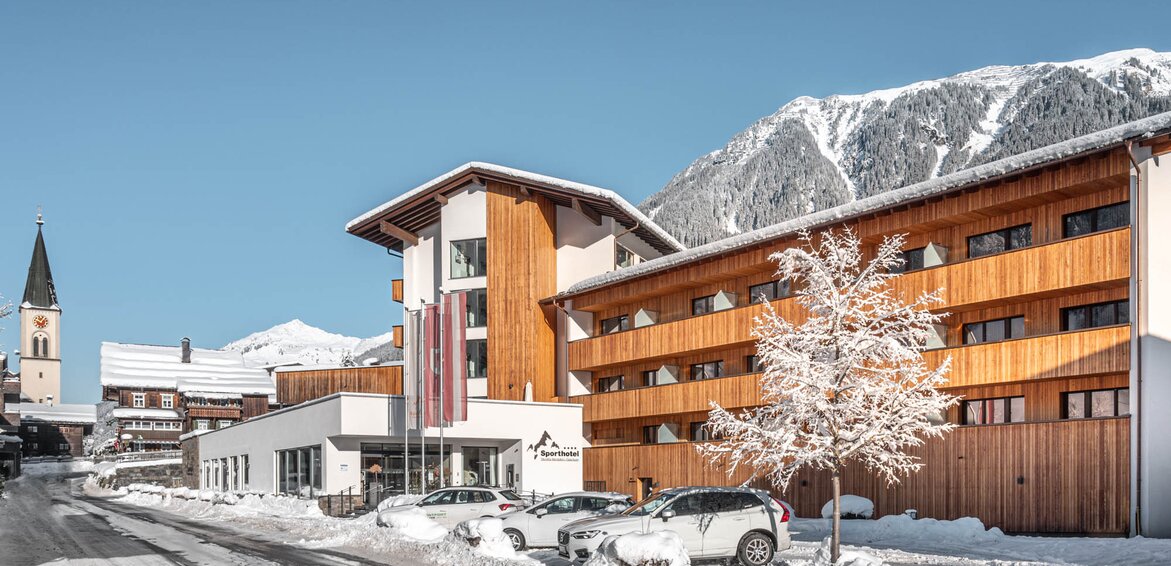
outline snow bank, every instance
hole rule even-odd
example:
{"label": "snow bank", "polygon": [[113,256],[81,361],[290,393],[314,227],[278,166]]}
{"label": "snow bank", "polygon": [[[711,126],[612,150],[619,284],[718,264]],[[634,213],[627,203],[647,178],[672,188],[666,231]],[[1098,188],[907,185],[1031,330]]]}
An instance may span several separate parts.
{"label": "snow bank", "polygon": [[817,566],[827,565],[838,566],[884,566],[885,562],[881,559],[871,554],[858,550],[848,550],[843,547],[839,558],[837,562],[831,562],[831,538],[827,537],[821,543],[814,557],[814,564]]}
{"label": "snow bank", "polygon": [[421,542],[438,542],[448,535],[448,530],[427,516],[426,512],[420,507],[412,507],[381,515],[379,519],[392,535]]}
{"label": "snow bank", "polygon": [[404,506],[409,505],[414,505],[423,499],[426,495],[408,494],[404,494],[388,498],[379,503],[376,509],[378,511],[382,511],[392,507]]}
{"label": "snow bank", "polygon": [[[859,518],[868,519],[872,517],[874,512],[874,505],[872,501],[864,497],[846,494],[841,496],[841,515],[843,519],[854,519]],[[831,519],[833,515],[833,500],[831,499],[821,508],[821,517],[827,519]]]}
{"label": "snow bank", "polygon": [[22,474],[28,476],[37,477],[86,472],[92,471],[94,467],[94,463],[89,460],[68,460],[70,461],[34,462],[25,461],[22,465]]}
{"label": "snow bank", "polygon": [[871,522],[852,522],[850,528],[853,539],[870,543],[883,540],[896,539],[907,541],[928,542],[945,540],[951,543],[994,543],[1002,541],[1006,535],[998,528],[987,529],[978,518],[966,517],[954,520],[938,520],[929,518],[913,519],[906,515],[888,515]]}
{"label": "snow bank", "polygon": [[503,532],[503,523],[500,519],[493,517],[487,517],[460,522],[446,539],[457,544],[468,544],[479,554],[490,557],[508,559],[516,558],[516,554],[509,539]]}
{"label": "snow bank", "polygon": [[611,535],[606,537],[584,566],[689,566],[691,562],[681,538],[673,531],[660,531],[648,533],[633,533],[622,535]]}

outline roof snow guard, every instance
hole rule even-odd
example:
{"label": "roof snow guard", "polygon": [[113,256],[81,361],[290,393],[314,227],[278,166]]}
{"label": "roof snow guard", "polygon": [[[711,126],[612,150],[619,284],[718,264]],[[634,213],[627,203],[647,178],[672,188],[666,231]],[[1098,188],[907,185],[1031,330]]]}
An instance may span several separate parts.
{"label": "roof snow guard", "polygon": [[1131,141],[1141,141],[1171,132],[1171,111],[1100,131],[915,184],[734,236],[582,280],[561,293],[545,301],[560,300],[613,284],[670,269],[746,247],[790,236],[802,230],[811,230],[891,208],[979,183],[990,181],[1099,151]]}
{"label": "roof snow guard", "polygon": [[38,231],[30,264],[22,303],[22,307],[59,308],[54,284],[41,228],[42,221],[38,218]]}
{"label": "roof snow guard", "polygon": [[686,249],[678,241],[618,194],[610,190],[521,170],[483,162],[469,162],[423,184],[356,218],[347,224],[346,231],[376,244],[398,251],[403,250],[403,239],[438,220],[445,194],[471,183],[481,183],[491,180],[519,186],[541,194],[559,206],[573,207],[575,200],[590,207],[599,214],[611,217],[662,253],[669,254]]}

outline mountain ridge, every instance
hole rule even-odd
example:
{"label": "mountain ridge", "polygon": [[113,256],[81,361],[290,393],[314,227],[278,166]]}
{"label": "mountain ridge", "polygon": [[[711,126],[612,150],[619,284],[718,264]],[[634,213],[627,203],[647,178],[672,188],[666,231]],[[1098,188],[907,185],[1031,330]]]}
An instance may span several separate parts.
{"label": "mountain ridge", "polygon": [[401,359],[401,350],[391,347],[392,335],[388,333],[364,339],[331,333],[303,322],[299,319],[293,319],[288,322],[276,325],[268,329],[256,332],[227,344],[223,349],[241,352],[247,365],[257,366],[292,363],[300,363],[306,365],[356,365],[370,362],[379,363]]}

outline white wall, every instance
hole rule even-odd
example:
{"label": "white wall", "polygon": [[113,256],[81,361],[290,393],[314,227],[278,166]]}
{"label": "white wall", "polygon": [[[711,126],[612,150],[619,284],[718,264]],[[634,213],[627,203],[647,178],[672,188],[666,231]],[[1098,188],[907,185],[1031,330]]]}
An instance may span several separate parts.
{"label": "white wall", "polygon": [[[1171,537],[1171,455],[1164,436],[1171,427],[1171,411],[1166,411],[1166,402],[1171,399],[1171,291],[1171,246],[1166,245],[1171,236],[1171,170],[1171,154],[1140,162],[1142,185],[1136,187],[1132,181],[1132,257],[1132,269],[1137,277],[1132,277],[1131,301],[1132,333],[1137,343],[1131,355],[1131,496],[1132,505],[1141,505],[1141,534],[1150,537]],[[1138,380],[1141,371],[1141,388]],[[1141,477],[1141,493],[1138,483]]]}
{"label": "white wall", "polygon": [[440,248],[439,243],[442,236],[440,223],[436,223],[419,231],[419,244],[405,246],[403,254],[404,300],[404,307],[409,310],[417,310],[422,302],[432,303],[437,300],[437,288],[442,276],[439,270],[439,263],[437,257]]}
{"label": "white wall", "polygon": [[557,291],[562,292],[579,281],[614,269],[615,253],[613,233],[615,224],[612,218],[603,216],[601,225],[595,225],[583,215],[567,207],[556,206],[557,224],[555,243],[557,251]]}
{"label": "white wall", "polygon": [[[487,234],[486,191],[483,186],[471,184],[457,192],[448,196],[448,203],[442,207],[440,223],[442,227],[442,241],[439,259],[441,261],[442,285],[445,291],[449,292],[457,290],[483,288],[487,287],[486,276],[456,279],[451,279],[450,274],[451,241],[486,238]],[[488,241],[489,246],[494,244]]]}

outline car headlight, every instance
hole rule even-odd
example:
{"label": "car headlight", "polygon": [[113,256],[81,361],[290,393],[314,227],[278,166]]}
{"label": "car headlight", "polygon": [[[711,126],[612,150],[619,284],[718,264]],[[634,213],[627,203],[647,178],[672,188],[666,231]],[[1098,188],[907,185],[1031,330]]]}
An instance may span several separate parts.
{"label": "car headlight", "polygon": [[573,533],[571,536],[576,539],[589,539],[594,537],[603,532],[599,530],[589,530]]}

